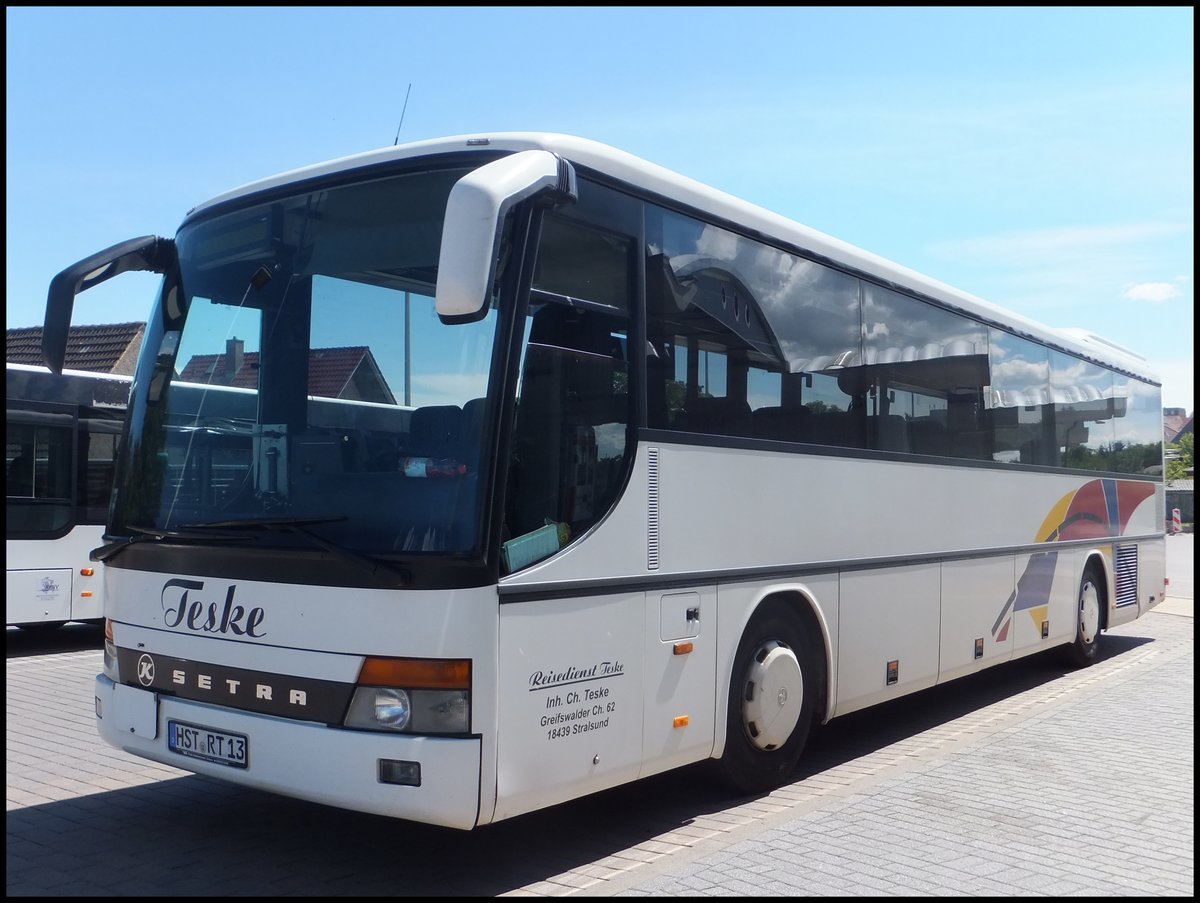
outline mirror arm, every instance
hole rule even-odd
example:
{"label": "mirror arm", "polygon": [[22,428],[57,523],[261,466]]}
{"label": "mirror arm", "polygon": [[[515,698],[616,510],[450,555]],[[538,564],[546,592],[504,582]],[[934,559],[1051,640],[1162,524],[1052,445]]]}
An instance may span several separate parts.
{"label": "mirror arm", "polygon": [[56,275],[50,283],[42,337],[43,361],[52,372],[60,374],[64,366],[66,350],[74,302],[76,295],[124,272],[137,270],[165,273],[177,258],[174,240],[153,236],[145,236],[125,241],[90,256],[68,267]]}

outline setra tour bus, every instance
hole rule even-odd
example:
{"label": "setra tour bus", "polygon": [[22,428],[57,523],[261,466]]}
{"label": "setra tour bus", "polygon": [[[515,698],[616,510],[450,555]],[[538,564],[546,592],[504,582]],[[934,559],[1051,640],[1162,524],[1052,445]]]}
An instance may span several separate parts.
{"label": "setra tour bus", "polygon": [[1105,631],[1139,617],[1165,597],[1160,384],[1143,357],[1085,332],[1050,329],[619,150],[572,136],[512,133],[408,143],[287,173],[225,193],[191,210],[173,238],[133,238],[66,269],[51,282],[45,330],[48,366],[56,368],[77,292],[134,268],[163,274],[137,369],[105,544],[92,553],[106,568],[106,652],[94,689],[99,734],[128,753],[241,785],[366,812],[467,830],[706,759],[738,792],[763,792],[788,780],[815,724],[1053,647],[1087,666]]}
{"label": "setra tour bus", "polygon": [[102,566],[88,559],[91,551],[102,542],[114,476],[115,462],[131,381],[129,376],[68,369],[54,374],[45,367],[6,363],[6,564],[6,624],[29,630],[51,630],[73,621],[99,622],[103,619]]}

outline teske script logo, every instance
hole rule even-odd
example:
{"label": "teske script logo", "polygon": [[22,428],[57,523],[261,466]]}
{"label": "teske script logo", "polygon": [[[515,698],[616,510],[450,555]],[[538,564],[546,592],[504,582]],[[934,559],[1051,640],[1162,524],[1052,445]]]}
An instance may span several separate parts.
{"label": "teske script logo", "polygon": [[161,597],[165,625],[169,627],[184,627],[191,631],[257,638],[264,637],[265,610],[260,607],[246,607],[234,601],[236,585],[229,585],[223,603],[204,598],[204,582],[178,578],[167,581],[163,586]]}

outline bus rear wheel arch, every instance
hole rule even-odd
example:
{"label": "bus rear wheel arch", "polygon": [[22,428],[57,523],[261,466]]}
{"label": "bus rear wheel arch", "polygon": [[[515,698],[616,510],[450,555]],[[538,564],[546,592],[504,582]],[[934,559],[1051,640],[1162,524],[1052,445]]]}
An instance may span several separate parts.
{"label": "bus rear wheel arch", "polygon": [[824,658],[812,624],[783,599],[769,599],[751,619],[739,643],[730,678],[725,747],[718,763],[724,780],[739,792],[756,793],[770,790],[785,782],[795,767],[808,740],[824,690]]}

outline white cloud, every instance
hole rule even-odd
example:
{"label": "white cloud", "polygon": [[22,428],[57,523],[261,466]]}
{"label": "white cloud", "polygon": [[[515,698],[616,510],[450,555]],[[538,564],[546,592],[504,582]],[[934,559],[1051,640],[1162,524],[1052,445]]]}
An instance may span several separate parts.
{"label": "white cloud", "polygon": [[1149,282],[1135,284],[1128,287],[1124,293],[1125,298],[1135,301],[1146,301],[1156,303],[1167,301],[1180,295],[1179,289],[1174,284],[1163,282]]}

